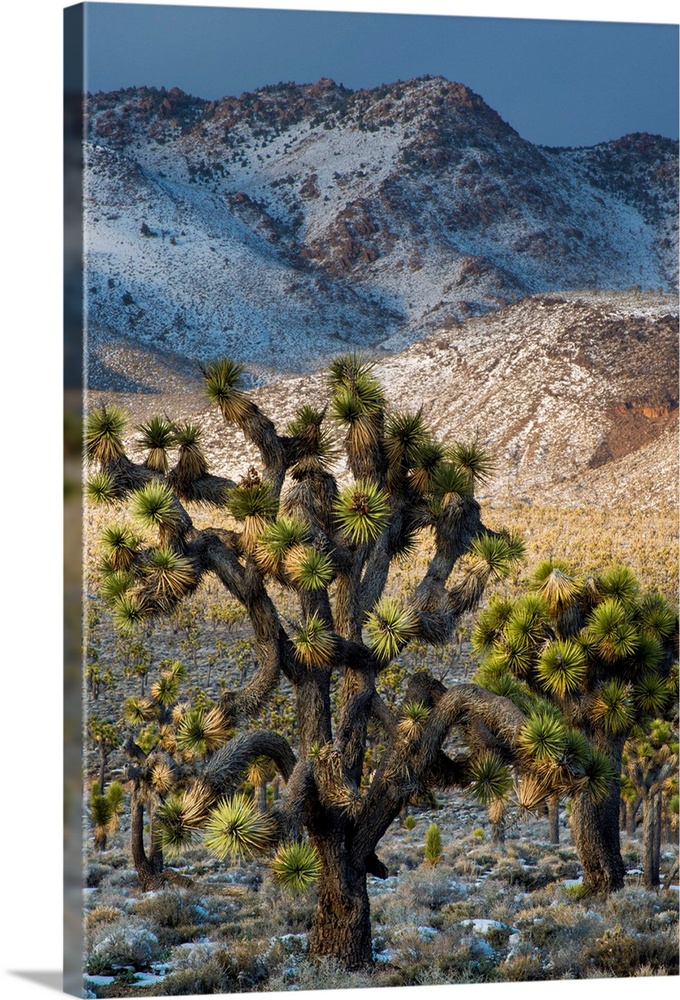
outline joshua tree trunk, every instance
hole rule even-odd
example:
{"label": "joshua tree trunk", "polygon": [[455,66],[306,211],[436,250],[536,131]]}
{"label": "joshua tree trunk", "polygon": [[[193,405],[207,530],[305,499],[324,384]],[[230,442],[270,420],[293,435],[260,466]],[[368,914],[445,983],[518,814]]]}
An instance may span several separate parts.
{"label": "joshua tree trunk", "polygon": [[325,841],[314,840],[322,860],[322,871],[318,879],[317,901],[312,920],[312,929],[309,945],[311,954],[317,957],[327,956],[337,959],[348,969],[358,969],[370,966],[373,962],[371,934],[370,911],[366,882],[366,871],[353,868],[348,859],[346,849],[340,838],[333,837]]}
{"label": "joshua tree trunk", "polygon": [[131,809],[131,845],[133,861],[144,892],[155,890],[161,887],[165,880],[163,869],[163,860],[162,853],[158,848],[154,849],[147,855],[144,843],[144,800],[133,790]]}
{"label": "joshua tree trunk", "polygon": [[620,851],[619,828],[619,791],[616,783],[616,788],[603,803],[594,804],[587,793],[579,793],[572,799],[572,832],[579,857],[584,868],[584,889],[589,893],[605,893],[623,888],[625,869]]}
{"label": "joshua tree trunk", "polygon": [[640,796],[638,796],[632,801],[628,801],[625,803],[626,809],[626,829],[628,836],[632,838],[636,836],[637,822],[637,816],[642,800]]}
{"label": "joshua tree trunk", "polygon": [[609,757],[615,777],[610,783],[608,797],[596,804],[587,793],[578,792],[572,799],[572,836],[584,869],[584,889],[589,893],[607,893],[624,887],[625,866],[621,855],[619,822],[620,812],[620,780],[624,740],[621,736],[613,737],[595,733],[594,744]]}
{"label": "joshua tree trunk", "polygon": [[560,802],[559,795],[555,794],[548,798],[549,839],[551,844],[559,844],[560,839],[559,828],[559,810]]}
{"label": "joshua tree trunk", "polygon": [[660,845],[661,823],[661,794],[657,792],[646,798],[643,804],[643,876],[645,888],[656,889],[660,883]]}

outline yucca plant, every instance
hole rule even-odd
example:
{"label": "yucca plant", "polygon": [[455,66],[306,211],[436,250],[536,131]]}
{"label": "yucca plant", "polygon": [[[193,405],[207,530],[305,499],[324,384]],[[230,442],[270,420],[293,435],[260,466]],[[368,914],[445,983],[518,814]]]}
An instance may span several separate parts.
{"label": "yucca plant", "polygon": [[227,359],[219,359],[205,366],[202,370],[204,378],[206,395],[210,401],[218,405],[225,420],[229,422],[238,422],[247,414],[251,405],[244,391],[245,383],[245,371],[242,365]]}
{"label": "yucca plant", "polygon": [[308,526],[299,519],[281,516],[265,526],[259,538],[255,556],[258,563],[265,572],[274,574],[279,571],[287,554],[294,548],[302,547],[310,540],[310,534]]}
{"label": "yucca plant", "polygon": [[113,573],[120,571],[126,572],[131,570],[137,558],[140,541],[130,528],[124,525],[113,525],[104,529],[101,536],[101,541],[106,560],[105,569]]}
{"label": "yucca plant", "polygon": [[171,532],[179,527],[180,519],[176,502],[173,494],[169,487],[161,482],[151,481],[133,495],[131,507],[133,515],[145,526],[149,528],[161,528]]}
{"label": "yucca plant", "polygon": [[[145,530],[128,567],[113,567],[111,552],[105,553],[113,619],[125,631],[145,625],[146,641],[155,645],[162,626],[151,632],[150,620],[168,619],[194,652],[213,641],[213,629],[202,635],[196,615],[182,614],[183,602],[204,583],[225,588],[231,603],[240,606],[239,636],[231,635],[227,616],[215,616],[213,650],[206,652],[209,665],[223,659],[240,666],[253,653],[257,667],[243,671],[240,684],[224,686],[213,703],[198,685],[187,694],[164,662],[149,683],[150,697],[126,706],[126,724],[131,731],[121,746],[128,759],[133,857],[144,891],[181,877],[164,869],[164,857],[175,856],[204,835],[208,848],[221,858],[276,850],[273,875],[282,884],[300,890],[317,877],[308,953],[359,969],[373,961],[366,879],[386,877],[387,867],[378,856],[380,839],[415,794],[432,796],[435,788],[471,782],[467,753],[453,760],[444,749],[454,728],[474,760],[496,750],[520,775],[539,765],[518,742],[526,719],[508,698],[530,697],[538,681],[536,644],[551,642],[550,623],[529,607],[515,617],[516,636],[507,642],[499,608],[482,641],[496,665],[487,668],[498,694],[468,682],[446,687],[426,670],[409,671],[393,659],[415,642],[440,647],[457,635],[463,615],[476,609],[489,583],[506,578],[522,554],[521,540],[505,532],[487,529],[474,491],[491,473],[491,461],[477,444],[446,448],[420,414],[391,409],[373,363],[353,353],[333,361],[325,396],[292,404],[295,418],[282,434],[246,390],[246,376],[239,363],[216,359],[203,367],[205,392],[224,419],[238,425],[253,464],[239,481],[209,474],[196,425],[173,423],[179,462],[164,474],[129,460],[123,451],[108,467],[119,502],[126,501]],[[396,596],[393,568],[427,532],[428,554],[414,564],[414,589]],[[271,812],[263,799],[263,761],[268,761],[289,785]],[[551,763],[551,781],[578,769],[567,726],[562,758]],[[205,528],[204,505],[192,522],[194,503],[221,507],[232,518],[225,524],[218,510]],[[251,622],[254,641],[244,650],[240,622]],[[401,679],[384,699],[379,692],[392,671]],[[335,462],[329,463],[330,443],[343,439]],[[276,729],[262,730],[257,719],[271,718]]]}
{"label": "yucca plant", "polygon": [[151,610],[142,598],[130,592],[123,592],[112,601],[113,612],[112,616],[115,624],[119,631],[130,636],[139,631],[149,616]]}
{"label": "yucca plant", "polygon": [[270,815],[260,813],[254,800],[240,793],[222,800],[211,810],[207,823],[203,841],[207,849],[219,859],[258,855],[271,846],[275,839],[275,823]]}
{"label": "yucca plant", "polygon": [[110,473],[105,470],[101,470],[92,474],[87,480],[85,484],[85,494],[88,500],[97,505],[108,505],[114,502],[119,496],[119,492],[114,480]]}
{"label": "yucca plant", "polygon": [[109,465],[121,457],[124,453],[122,434],[127,421],[126,413],[118,407],[104,405],[89,412],[86,420],[85,437],[88,459],[102,467]]}
{"label": "yucca plant", "polygon": [[421,458],[421,448],[428,443],[429,434],[422,416],[422,411],[415,412],[403,411],[394,414],[387,420],[385,432],[385,449],[388,460],[391,466],[401,466],[407,470],[413,468]]}
{"label": "yucca plant", "polygon": [[226,742],[230,734],[230,730],[225,721],[223,714],[217,706],[206,712],[196,707],[184,712],[176,730],[176,743],[178,751],[192,758],[197,757],[204,757]]}
{"label": "yucca plant", "polygon": [[168,471],[168,464],[167,451],[175,442],[175,427],[171,422],[157,415],[138,427],[139,435],[139,444],[148,451],[144,464],[149,469],[164,474]]}
{"label": "yucca plant", "polygon": [[298,546],[290,551],[285,561],[285,569],[289,577],[297,588],[304,591],[316,591],[328,587],[334,575],[334,568],[332,560],[329,555],[312,547],[304,546]]}
{"label": "yucca plant", "polygon": [[160,546],[149,553],[147,562],[144,568],[148,584],[155,600],[159,602],[166,601],[173,603],[193,590],[197,581],[195,570],[191,561],[186,557],[180,555],[168,546]]}
{"label": "yucca plant", "polygon": [[489,751],[474,759],[470,765],[470,792],[478,802],[484,805],[488,805],[494,800],[505,800],[513,787],[514,780],[511,770],[497,752]]}
{"label": "yucca plant", "polygon": [[679,748],[677,722],[659,718],[653,720],[647,728],[629,739],[625,746],[624,764],[628,778],[642,801],[643,817],[642,831],[643,835],[642,855],[644,884],[648,889],[657,889],[660,883],[661,843],[661,833],[664,798],[669,799],[673,796],[666,787],[668,780],[676,777],[678,772]]}
{"label": "yucca plant", "polygon": [[401,716],[397,724],[397,731],[401,736],[410,741],[415,739],[422,735],[426,723],[431,713],[431,709],[419,702],[408,702],[402,707]]}
{"label": "yucca plant", "polygon": [[475,482],[486,483],[492,478],[495,468],[493,457],[488,453],[476,442],[470,443],[457,443],[452,446],[449,451],[452,462]]}
{"label": "yucca plant", "polygon": [[[531,801],[544,785],[557,786],[564,780],[572,789],[572,825],[575,841],[586,872],[586,891],[607,891],[622,887],[624,870],[619,843],[619,786],[622,746],[634,727],[664,710],[670,704],[674,656],[671,622],[678,622],[674,611],[657,595],[642,595],[632,571],[621,566],[581,579],[567,564],[553,558],[540,564],[530,580],[532,607],[524,596],[508,605],[497,603],[483,613],[473,633],[473,644],[485,657],[476,679],[487,682],[494,691],[508,695],[524,711],[543,700],[543,708],[534,708],[518,743],[529,760],[542,761],[550,773],[524,784],[523,801]],[[563,713],[556,715],[546,709],[552,705]]]}
{"label": "yucca plant", "polygon": [[335,640],[332,632],[325,621],[315,612],[306,620],[294,634],[293,643],[296,657],[308,666],[321,668],[330,666],[335,650]]}
{"label": "yucca plant", "polygon": [[418,633],[419,619],[413,609],[402,607],[399,602],[389,598],[384,598],[376,606],[374,610],[367,617],[365,628],[368,638],[368,644],[380,660],[387,661],[393,660],[404,646]]}
{"label": "yucca plant", "polygon": [[439,863],[443,854],[443,843],[440,829],[436,823],[431,823],[426,833],[424,852],[426,862],[433,867]]}
{"label": "yucca plant", "polygon": [[135,576],[130,570],[113,570],[105,574],[104,579],[99,589],[100,596],[108,604],[115,604],[116,599],[127,592],[135,584]]}
{"label": "yucca plant", "polygon": [[306,841],[294,841],[279,846],[270,865],[272,873],[277,882],[295,896],[310,889],[316,882],[321,871],[321,861],[315,848]]}
{"label": "yucca plant", "polygon": [[339,527],[347,536],[352,544],[363,545],[376,539],[388,522],[390,511],[388,494],[376,484],[367,480],[360,480],[353,485],[343,490],[334,505],[334,514]]}

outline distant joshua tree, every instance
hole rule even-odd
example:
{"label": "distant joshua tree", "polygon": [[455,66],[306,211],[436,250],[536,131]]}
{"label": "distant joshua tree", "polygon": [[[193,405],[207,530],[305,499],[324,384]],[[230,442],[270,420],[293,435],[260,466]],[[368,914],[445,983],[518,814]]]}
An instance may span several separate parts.
{"label": "distant joshua tree", "polygon": [[[254,634],[258,668],[240,689],[224,691],[213,708],[197,711],[168,739],[169,719],[159,728],[156,745],[141,747],[131,736],[126,743],[135,791],[133,823],[141,838],[145,808],[153,813],[151,848],[138,859],[147,863],[144,888],[163,884],[163,856],[175,856],[202,833],[206,848],[219,856],[273,852],[272,873],[294,892],[316,883],[317,898],[310,938],[311,956],[332,956],[351,969],[372,964],[367,876],[387,877],[387,869],[375,852],[386,830],[411,798],[432,789],[470,784],[482,802],[507,792],[511,764],[532,785],[539,781],[563,790],[574,779],[597,796],[602,784],[602,759],[583,741],[573,748],[573,759],[552,765],[552,743],[526,726],[524,713],[508,698],[465,682],[446,687],[422,669],[405,681],[401,703],[391,710],[376,691],[376,680],[411,640],[441,645],[457,632],[462,615],[477,606],[489,580],[503,578],[522,554],[522,544],[506,532],[486,529],[473,490],[492,473],[490,460],[476,444],[445,447],[427,427],[420,413],[390,412],[371,365],[355,355],[337,358],[329,369],[327,407],[303,405],[284,435],[244,392],[242,367],[229,361],[214,361],[203,370],[207,396],[258,450],[261,464],[236,483],[210,475],[196,426],[170,429],[159,419],[141,428],[151,453],[143,464],[132,463],[122,447],[123,414],[112,406],[94,410],[88,418],[87,445],[92,471],[87,490],[91,502],[128,504],[143,529],[157,533],[158,543],[143,545],[135,530],[122,524],[106,533],[103,589],[119,628],[130,633],[152,619],[170,615],[207,575],[215,576],[248,615]],[[422,531],[433,537],[430,561],[406,603],[383,596],[392,564],[408,557]],[[284,679],[296,707],[297,747],[276,732],[238,729],[258,715]],[[261,789],[267,760],[287,783],[272,809],[238,791],[247,775]],[[241,528],[194,527],[186,504],[225,509]],[[328,424],[343,431],[346,466],[340,483],[330,471],[334,456]],[[282,585],[297,601],[295,621],[288,620],[271,597]],[[454,726],[471,750],[451,757],[443,748]],[[370,726],[381,727],[384,751],[366,755]],[[172,469],[162,453],[172,439],[180,455]]]}
{"label": "distant joshua tree", "polygon": [[[571,831],[585,872],[583,893],[617,890],[623,886],[625,871],[619,843],[622,755],[627,737],[648,732],[652,719],[677,704],[677,615],[662,597],[653,593],[641,594],[633,572],[619,565],[600,574],[580,577],[559,559],[542,562],[530,580],[530,592],[516,601],[493,599],[479,617],[472,634],[473,647],[485,657],[474,679],[489,689],[510,698],[529,715],[528,726],[533,738],[556,761],[577,758],[588,740],[599,752],[599,774],[572,796]],[[659,773],[667,776],[668,745],[658,749],[663,764]],[[590,793],[593,779],[601,784],[604,792],[599,801]],[[547,790],[539,784],[533,797],[536,803]],[[648,739],[644,742],[645,754],[653,753]],[[639,778],[641,791],[644,784],[637,769],[630,772]]]}

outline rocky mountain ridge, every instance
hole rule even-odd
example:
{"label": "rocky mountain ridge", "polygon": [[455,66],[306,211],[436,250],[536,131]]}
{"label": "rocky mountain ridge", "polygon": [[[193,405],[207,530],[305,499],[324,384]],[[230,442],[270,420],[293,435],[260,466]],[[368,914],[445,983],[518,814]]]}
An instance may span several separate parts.
{"label": "rocky mountain ridge", "polygon": [[126,335],[146,345],[201,359],[223,353],[285,371],[310,371],[347,345],[397,350],[465,318],[484,315],[526,296],[577,288],[677,287],[677,143],[657,136],[635,135],[587,149],[547,149],[524,140],[469,88],[435,76],[354,92],[323,78],[315,85],[282,84],[210,103],[180,92],[141,88],[89,96],[85,165],[86,279],[90,346],[94,355],[110,337]]}

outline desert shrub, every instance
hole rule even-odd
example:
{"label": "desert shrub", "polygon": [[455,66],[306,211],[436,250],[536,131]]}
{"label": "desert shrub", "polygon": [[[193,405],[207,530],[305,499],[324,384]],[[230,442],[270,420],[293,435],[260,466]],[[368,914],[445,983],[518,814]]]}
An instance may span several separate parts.
{"label": "desert shrub", "polygon": [[397,895],[407,904],[417,909],[424,908],[431,910],[437,910],[445,904],[459,900],[468,892],[467,887],[455,881],[451,876],[451,872],[441,868],[430,868],[423,866],[416,872],[409,872],[402,878]]}
{"label": "desert shrub", "polygon": [[[633,888],[627,888],[613,895],[604,902],[602,912],[605,919],[609,922],[626,927],[632,932],[645,933],[653,933],[662,925],[675,923],[678,918],[678,897],[667,893],[658,893],[648,890]],[[667,915],[660,920],[661,914]]]}
{"label": "desert shrub", "polygon": [[586,947],[585,954],[597,967],[610,975],[619,978],[624,978],[634,975],[637,969],[644,965],[653,970],[653,975],[678,975],[678,950],[676,934],[665,931],[658,931],[654,934],[633,934],[617,925],[614,930],[608,930]]}
{"label": "desert shrub", "polygon": [[86,932],[91,931],[95,928],[105,924],[111,924],[117,921],[121,916],[121,910],[114,906],[105,905],[96,907],[92,910],[85,914],[85,928]]}
{"label": "desert shrub", "polygon": [[258,940],[231,941],[228,948],[223,945],[205,944],[183,949],[178,953],[175,968],[165,979],[163,985],[164,994],[173,995],[226,993],[256,988],[268,977],[264,954],[263,942]]}
{"label": "desert shrub", "polygon": [[533,951],[529,953],[518,953],[508,957],[499,970],[505,980],[512,982],[525,982],[542,980],[546,978],[542,965],[540,956]]}
{"label": "desert shrub", "polygon": [[204,915],[189,894],[180,890],[167,888],[156,893],[150,894],[135,902],[131,908],[133,913],[160,927],[175,928],[185,925],[192,925],[203,921]]}
{"label": "desert shrub", "polygon": [[303,958],[290,961],[285,967],[269,978],[267,987],[269,991],[310,990],[328,990],[358,988],[372,985],[368,974],[359,972],[348,972],[333,958],[323,958],[312,963]]}
{"label": "desert shrub", "polygon": [[131,965],[136,969],[147,969],[153,961],[159,958],[161,950],[158,938],[145,924],[131,921],[127,916],[124,921],[104,927],[100,933],[95,935],[90,958],[101,968],[114,969],[118,967]]}

